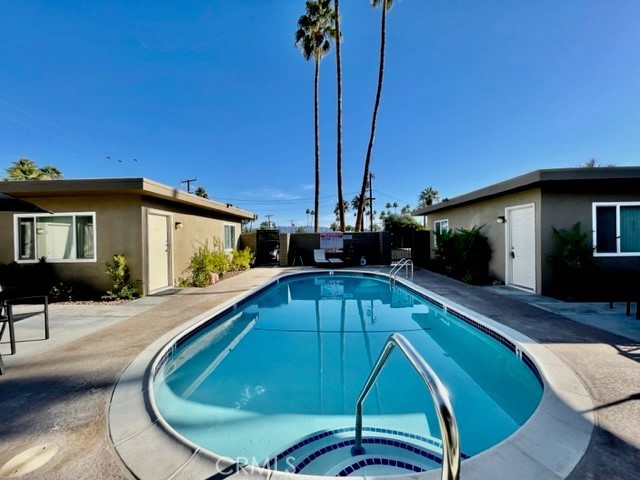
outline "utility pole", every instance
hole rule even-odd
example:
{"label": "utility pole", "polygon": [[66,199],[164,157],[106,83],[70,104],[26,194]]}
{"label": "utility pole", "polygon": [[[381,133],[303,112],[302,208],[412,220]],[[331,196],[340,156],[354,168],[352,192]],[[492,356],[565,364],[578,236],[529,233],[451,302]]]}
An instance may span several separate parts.
{"label": "utility pole", "polygon": [[182,180],[181,179],[180,184],[185,184],[186,182],[187,188],[187,192],[190,193],[190,184],[193,182],[197,181],[197,178],[193,178],[195,179],[190,179]]}
{"label": "utility pole", "polygon": [[370,213],[370,230],[373,231],[373,202],[374,198],[372,195],[372,182],[373,178],[375,178],[373,173],[369,171],[369,193]]}

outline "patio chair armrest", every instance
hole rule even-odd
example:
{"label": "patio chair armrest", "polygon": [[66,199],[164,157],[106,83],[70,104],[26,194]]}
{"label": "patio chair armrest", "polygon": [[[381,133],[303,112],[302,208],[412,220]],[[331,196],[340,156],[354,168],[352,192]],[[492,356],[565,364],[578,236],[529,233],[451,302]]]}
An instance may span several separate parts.
{"label": "patio chair armrest", "polygon": [[46,306],[48,305],[48,295],[39,295],[37,296],[30,296],[13,298],[5,299],[4,302],[7,305],[35,305],[42,304]]}

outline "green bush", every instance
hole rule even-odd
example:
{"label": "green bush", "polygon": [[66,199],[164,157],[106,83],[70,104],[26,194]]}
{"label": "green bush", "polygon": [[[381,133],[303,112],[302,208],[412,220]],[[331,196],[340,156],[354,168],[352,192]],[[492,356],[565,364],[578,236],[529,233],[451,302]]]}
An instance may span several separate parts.
{"label": "green bush", "polygon": [[553,226],[553,235],[556,247],[554,252],[547,257],[553,273],[555,293],[563,297],[573,297],[586,289],[597,270],[593,255],[593,251],[588,242],[591,233],[581,231],[581,222],[577,222],[569,229],[557,229]]}
{"label": "green bush", "polygon": [[105,293],[102,298],[106,300],[128,300],[140,297],[139,285],[140,287],[140,281],[131,281],[129,269],[126,263],[126,259],[124,254],[115,254],[112,262],[106,262],[106,269],[105,273],[113,280],[113,288]]}
{"label": "green bush", "polygon": [[238,250],[234,249],[232,252],[231,261],[231,267],[230,267],[232,271],[241,271],[249,269],[253,264],[255,260],[255,256],[249,247],[242,250]]}
{"label": "green bush", "polygon": [[491,250],[487,238],[480,233],[483,226],[475,226],[470,229],[459,229],[448,231],[437,236],[437,245],[435,249],[434,267],[436,271],[470,284],[486,284],[489,279],[489,263],[491,256]]}
{"label": "green bush", "polygon": [[184,279],[184,285],[188,286],[203,287],[211,284],[211,273],[215,273],[222,277],[229,271],[231,264],[229,257],[222,247],[221,242],[214,237],[212,249],[209,246],[208,240],[199,244],[191,258],[189,268],[190,274],[188,278]]}

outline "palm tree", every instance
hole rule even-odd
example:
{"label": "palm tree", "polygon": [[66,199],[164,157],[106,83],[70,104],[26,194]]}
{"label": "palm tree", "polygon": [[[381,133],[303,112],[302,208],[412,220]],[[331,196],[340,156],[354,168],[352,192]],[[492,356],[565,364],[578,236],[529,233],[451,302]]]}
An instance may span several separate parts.
{"label": "palm tree", "polygon": [[[368,179],[372,150],[374,141],[377,117],[379,107],[383,81],[385,57],[386,29],[386,16],[387,12],[392,6],[394,0],[371,0],[371,4],[374,9],[382,3],[383,5],[381,19],[381,31],[380,54],[378,77],[378,81],[372,119],[370,136],[365,161],[362,184],[360,194],[360,198],[364,198]],[[363,214],[365,205],[361,203],[358,209],[358,214],[356,224],[357,225]]]}
{"label": "palm tree", "polygon": [[42,172],[32,160],[25,158],[21,158],[13,163],[10,167],[6,169],[7,175],[6,180],[15,181],[36,180],[40,178],[42,174]]}
{"label": "palm tree", "polygon": [[47,179],[54,180],[63,179],[63,175],[61,171],[55,167],[50,165],[46,165],[40,169],[41,175],[40,173],[39,179]]}
{"label": "palm tree", "polygon": [[335,37],[336,49],[336,64],[337,86],[337,154],[336,158],[337,174],[338,201],[339,215],[339,230],[345,232],[345,213],[348,208],[348,203],[344,199],[342,185],[342,78],[341,55],[341,34],[340,27],[339,0],[334,0]]}
{"label": "palm tree", "polygon": [[[364,202],[361,202],[359,195],[355,195],[351,202],[352,209],[356,212],[355,215],[357,219],[357,214],[359,206],[363,204],[365,208],[368,207],[370,202],[368,197],[364,196]],[[356,223],[355,227],[355,231],[364,231],[364,216],[360,216],[360,224]],[[356,222],[358,221],[356,218]]]}
{"label": "palm tree", "polygon": [[[348,211],[350,207],[349,202],[343,200],[342,206],[342,210],[340,207],[340,203],[339,202],[337,203],[335,208],[334,209],[334,214],[336,217],[338,226],[339,228],[340,222],[340,215],[341,213],[344,217],[344,213]],[[339,231],[343,231],[345,230],[341,230]]]}
{"label": "palm tree", "polygon": [[406,204],[401,210],[401,214],[404,215],[409,215],[411,211],[411,208],[409,204]]}
{"label": "palm tree", "polygon": [[194,194],[197,196],[207,199],[209,198],[205,188],[202,186],[198,186],[195,191]]}
{"label": "palm tree", "polygon": [[334,17],[335,13],[331,8],[331,0],[307,0],[305,5],[306,13],[299,18],[297,23],[298,29],[295,35],[295,45],[299,47],[306,61],[313,58],[315,66],[314,79],[314,117],[315,139],[315,191],[314,210],[316,214],[314,220],[314,229],[317,234],[319,227],[318,222],[319,214],[320,167],[319,136],[319,72],[320,60],[330,51],[330,44],[329,39],[335,35],[334,24]]}
{"label": "palm tree", "polygon": [[419,195],[418,199],[419,203],[419,207],[424,207],[429,206],[438,201],[440,198],[439,192],[435,190],[430,186],[423,190]]}
{"label": "palm tree", "polygon": [[396,202],[394,202],[392,206],[393,206],[394,210],[394,214],[398,212],[397,211],[398,203]]}

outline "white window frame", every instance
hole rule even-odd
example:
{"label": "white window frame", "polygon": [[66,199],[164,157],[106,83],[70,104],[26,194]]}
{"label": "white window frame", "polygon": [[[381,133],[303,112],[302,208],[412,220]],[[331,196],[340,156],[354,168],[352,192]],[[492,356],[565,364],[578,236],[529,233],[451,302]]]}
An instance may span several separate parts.
{"label": "white window frame", "polygon": [[440,227],[440,232],[438,232],[437,231],[437,225],[444,224],[446,227],[445,233],[449,231],[449,221],[447,217],[446,219],[442,219],[434,221],[433,224],[433,228],[434,236],[433,234],[434,241],[434,245],[437,246],[437,234],[439,233],[439,234],[443,233],[442,231],[442,227]]}
{"label": "white window frame", "polygon": [[84,217],[91,216],[93,221],[93,244],[94,256],[90,259],[82,259],[74,258],[60,259],[46,258],[47,263],[96,263],[98,254],[96,212],[60,212],[53,214],[44,213],[40,214],[14,214],[14,229],[13,233],[14,243],[14,260],[20,264],[38,263],[40,259],[37,255],[37,245],[35,244],[37,236],[34,231],[34,259],[19,259],[20,246],[19,227],[20,219],[34,219],[34,228],[37,224],[37,218],[73,217],[72,232],[72,251],[75,256],[77,254],[76,231],[76,217],[82,216]]}
{"label": "white window frame", "polygon": [[[593,257],[623,257],[640,256],[640,252],[621,252],[620,209],[620,207],[624,207],[631,206],[640,207],[640,202],[592,202],[593,250]],[[616,238],[616,252],[596,252],[597,244],[597,217],[596,213],[597,207],[616,207],[616,230],[615,234]]]}
{"label": "white window frame", "polygon": [[[237,225],[235,224],[230,223],[226,223],[224,224],[223,225],[223,246],[225,251],[229,252],[236,248],[238,236],[237,235]],[[226,228],[228,227],[233,228],[234,235],[233,240],[234,245],[230,247],[227,247],[226,242]]]}

